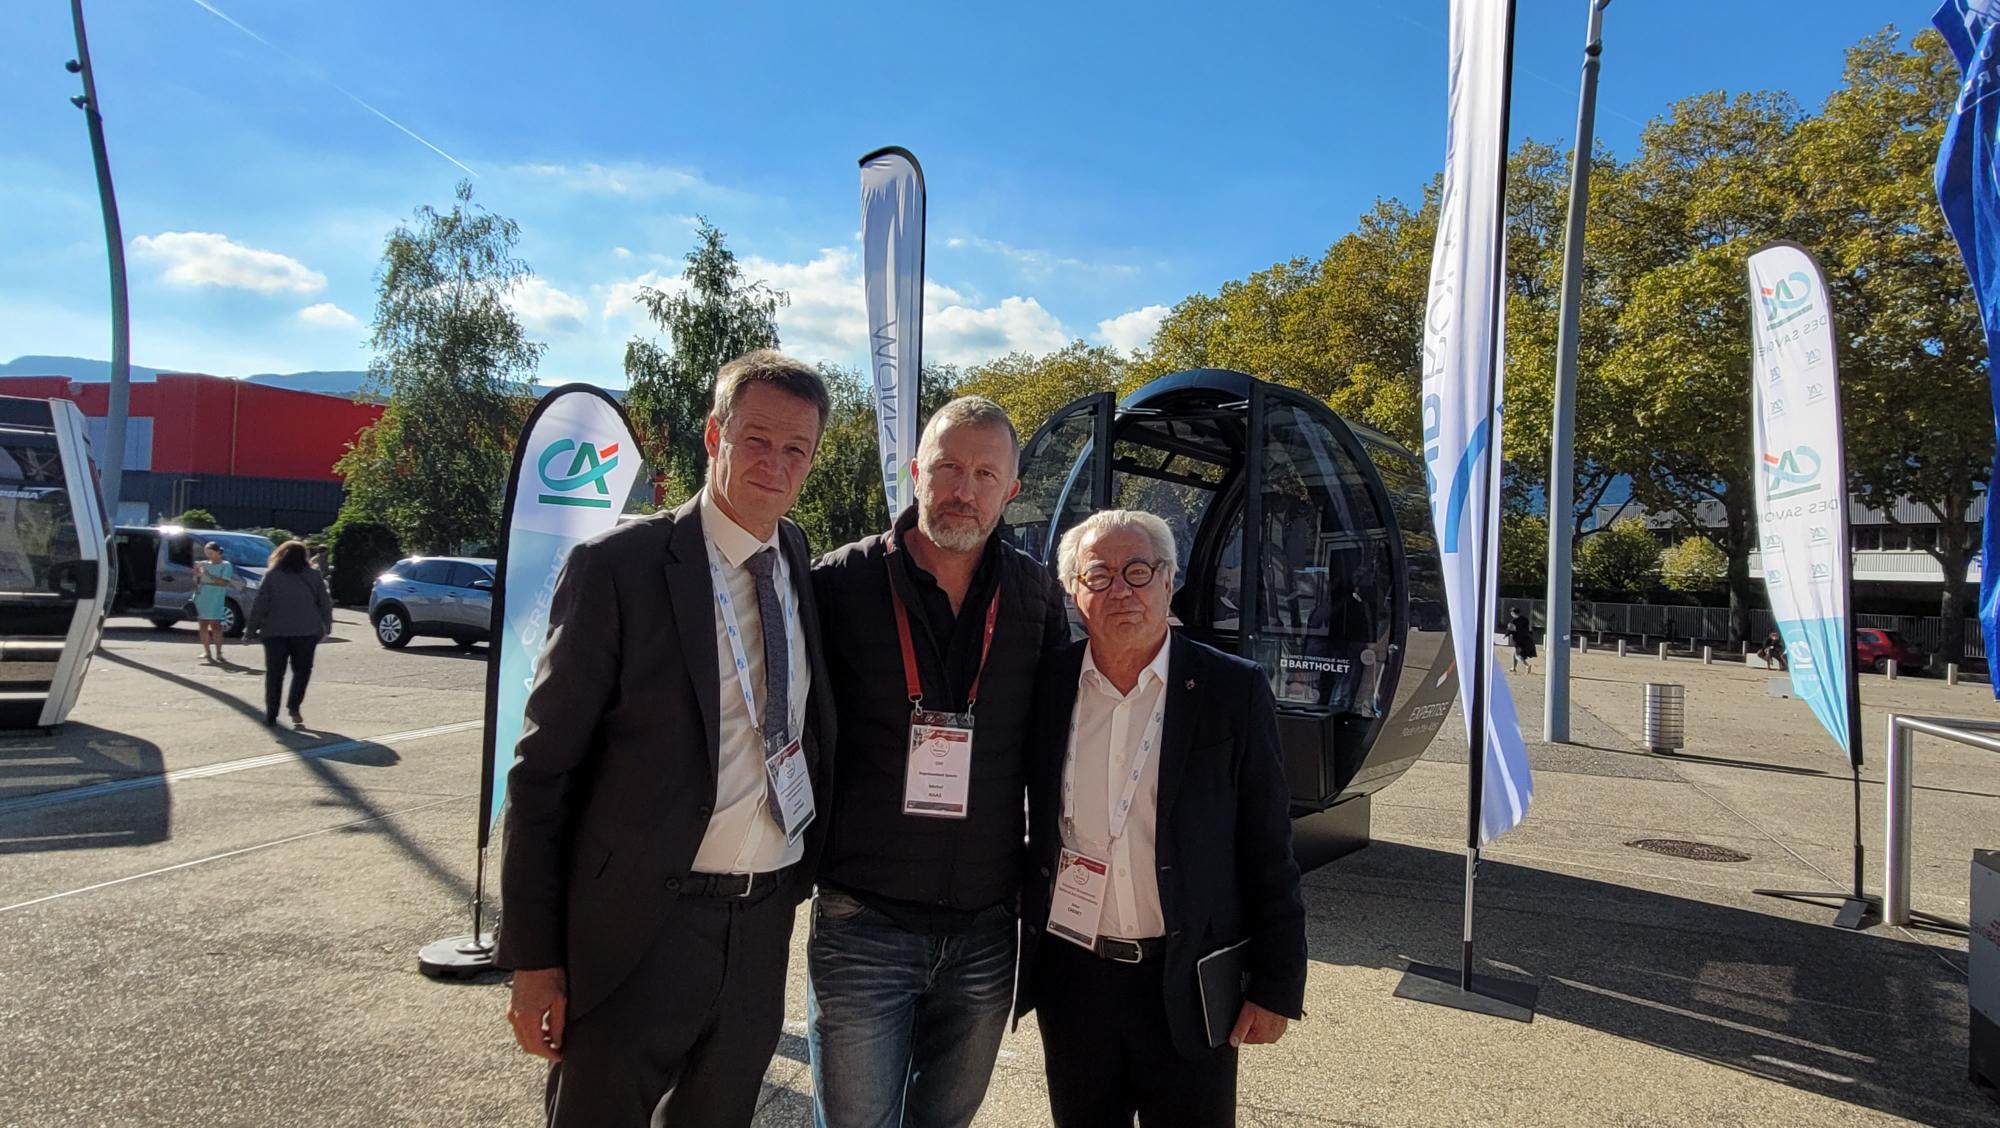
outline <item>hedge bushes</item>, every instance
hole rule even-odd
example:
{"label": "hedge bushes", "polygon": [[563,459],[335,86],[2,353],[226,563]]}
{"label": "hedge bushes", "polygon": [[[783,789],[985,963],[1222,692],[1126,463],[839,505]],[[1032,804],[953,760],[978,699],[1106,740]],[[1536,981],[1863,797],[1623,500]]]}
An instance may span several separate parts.
{"label": "hedge bushes", "polygon": [[343,515],[324,533],[329,549],[330,590],[337,603],[355,605],[366,604],[376,576],[404,556],[395,532],[385,523]]}

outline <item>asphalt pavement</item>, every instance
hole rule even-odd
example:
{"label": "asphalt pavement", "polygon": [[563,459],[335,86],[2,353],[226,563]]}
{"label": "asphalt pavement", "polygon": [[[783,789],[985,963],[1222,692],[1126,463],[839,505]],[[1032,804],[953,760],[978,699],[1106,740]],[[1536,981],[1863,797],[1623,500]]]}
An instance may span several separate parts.
{"label": "asphalt pavement", "polygon": [[[1967,1125],[2000,1123],[2000,1103],[1967,1085],[1965,944],[1952,935],[1875,927],[1859,934],[1830,928],[1831,911],[1753,895],[1758,886],[1816,887],[1845,881],[1851,781],[1800,702],[1769,697],[1761,669],[1592,655],[1578,659],[1576,744],[1533,747],[1537,795],[1529,822],[1494,845],[1480,871],[1478,969],[1540,984],[1538,1015],[1526,1025],[1396,999],[1392,992],[1408,960],[1455,961],[1460,921],[1465,739],[1455,715],[1429,754],[1375,801],[1375,845],[1308,875],[1310,1015],[1279,1044],[1243,1055],[1243,1125]],[[191,627],[158,633],[142,621],[114,622],[70,724],[53,736],[0,736],[0,1024],[16,1047],[0,1066],[0,1125],[527,1125],[538,1123],[542,1066],[511,1048],[500,980],[432,981],[415,970],[419,945],[466,930],[474,870],[485,649],[423,640],[400,652],[378,647],[358,613],[344,611],[320,656],[301,732],[262,724],[261,653],[232,650],[233,667],[203,666]],[[2000,761],[1972,750],[1925,746],[1919,760],[1917,907],[1963,918],[1969,850],[2000,844]],[[769,1072],[759,1126],[808,1124],[801,919],[783,1038]],[[980,1126],[1047,1124],[1039,1043],[1030,1020],[1007,1039]],[[1887,708],[1993,716],[1991,694],[1936,682],[1863,680],[1871,734]],[[1690,745],[1677,757],[1638,748],[1636,692],[1649,679],[1688,685]],[[1629,844],[1666,838],[1732,850],[1735,862],[1663,856]],[[1879,758],[1863,771],[1870,854],[1880,852]],[[1512,679],[1525,718],[1539,715],[1540,667]]]}

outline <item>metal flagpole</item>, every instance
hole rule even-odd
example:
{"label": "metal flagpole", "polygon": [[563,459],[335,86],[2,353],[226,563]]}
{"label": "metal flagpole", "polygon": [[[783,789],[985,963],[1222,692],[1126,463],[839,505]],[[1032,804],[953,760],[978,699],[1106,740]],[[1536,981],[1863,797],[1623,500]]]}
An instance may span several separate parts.
{"label": "metal flagpole", "polygon": [[84,93],[70,100],[85,113],[99,191],[109,261],[112,329],[111,372],[104,450],[97,453],[107,521],[117,525],[129,405],[130,345],[129,311],[122,234],[91,61],[87,43],[81,0],[71,0],[77,56],[66,64],[67,71],[81,76]]}
{"label": "metal flagpole", "polygon": [[1589,9],[1565,239],[1565,257],[1559,327],[1559,355],[1554,396],[1554,416],[1548,496],[1549,553],[1546,624],[1546,654],[1543,735],[1549,743],[1567,743],[1571,735],[1569,686],[1571,642],[1574,461],[1574,419],[1579,343],[1579,313],[1601,41],[1602,12],[1612,0],[1587,0]]}
{"label": "metal flagpole", "polygon": [[[1474,903],[1478,865],[1486,751],[1491,741],[1491,694],[1488,683],[1493,664],[1494,605],[1491,601],[1498,499],[1493,477],[1501,472],[1501,460],[1489,457],[1487,477],[1478,485],[1474,511],[1479,522],[1474,628],[1479,633],[1472,648],[1471,690],[1466,699],[1469,717],[1467,838],[1460,965],[1454,982],[1448,970],[1412,962],[1395,991],[1396,996],[1531,1023],[1539,985],[1474,974]],[[1491,339],[1487,361],[1487,417],[1483,422],[1499,447],[1500,414],[1497,393],[1504,343],[1500,330],[1506,301],[1504,255],[1508,229],[1505,205],[1516,14],[1516,0],[1508,0],[1506,11],[1495,198],[1499,213],[1494,239],[1496,276],[1492,281]]]}

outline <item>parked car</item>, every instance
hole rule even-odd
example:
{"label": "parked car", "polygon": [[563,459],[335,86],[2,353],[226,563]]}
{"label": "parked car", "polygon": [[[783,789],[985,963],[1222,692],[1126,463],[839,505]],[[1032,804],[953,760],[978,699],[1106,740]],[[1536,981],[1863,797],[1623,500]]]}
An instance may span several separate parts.
{"label": "parked car", "polygon": [[1895,659],[1901,672],[1912,672],[1923,669],[1928,662],[1928,656],[1909,642],[1897,631],[1867,627],[1855,628],[1855,660],[1858,669],[1871,669],[1878,673],[1886,673],[1888,660]]}
{"label": "parked car", "polygon": [[494,559],[467,557],[411,557],[399,561],[376,578],[370,593],[369,614],[377,639],[386,648],[401,648],[417,636],[446,637],[466,647],[489,638],[496,564]]}
{"label": "parked car", "polygon": [[224,620],[226,637],[240,637],[246,612],[255,595],[276,545],[261,534],[183,528],[178,526],[116,526],[112,540],[116,562],[117,584],[108,615],[146,617],[159,629],[170,629],[181,621],[194,619],[194,566],[205,543],[221,544],[224,559],[233,564],[242,586],[227,593]]}

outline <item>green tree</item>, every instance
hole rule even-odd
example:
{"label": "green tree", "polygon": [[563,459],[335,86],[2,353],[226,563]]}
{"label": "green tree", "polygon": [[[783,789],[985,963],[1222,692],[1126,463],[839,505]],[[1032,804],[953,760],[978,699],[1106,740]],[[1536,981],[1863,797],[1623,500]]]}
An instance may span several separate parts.
{"label": "green tree", "polygon": [[1008,412],[1024,442],[1057,410],[1079,397],[1095,392],[1118,392],[1126,377],[1129,363],[1112,348],[1076,340],[1062,348],[1038,358],[1018,351],[967,369],[957,393],[981,395],[996,401]]}
{"label": "green tree", "polygon": [[1791,165],[1799,114],[1788,97],[1771,94],[1728,96],[1719,92],[1683,99],[1643,131],[1640,153],[1613,182],[1605,198],[1606,251],[1614,270],[1605,296],[1618,307],[1613,344],[1598,373],[1630,412],[1630,423],[1611,428],[1605,437],[1611,466],[1631,476],[1633,493],[1649,510],[1676,513],[1690,529],[1700,527],[1709,502],[1724,516],[1732,642],[1747,634],[1751,592],[1747,563],[1754,533],[1748,401],[1750,370],[1745,264],[1749,254],[1770,240],[1797,233],[1798,185]]}
{"label": "green tree", "polygon": [[1729,562],[1725,553],[1706,536],[1692,535],[1667,548],[1660,556],[1660,578],[1662,585],[1671,590],[1688,593],[1704,593],[1722,590],[1726,586]]}
{"label": "green tree", "polygon": [[1608,594],[1642,594],[1652,589],[1660,578],[1662,547],[1642,519],[1625,519],[1587,536],[1577,545],[1574,567],[1577,580],[1585,588]]}
{"label": "green tree", "polygon": [[706,465],[703,431],[717,370],[725,363],[755,349],[775,347],[780,343],[775,312],[789,303],[789,296],[758,281],[746,282],[734,253],[728,249],[724,234],[702,218],[694,246],[685,257],[684,287],[643,287],[635,299],[668,338],[667,346],[636,336],[628,342],[623,365],[629,386],[624,402],[650,465],[663,475],[670,500],[690,496],[702,483]]}
{"label": "green tree", "polygon": [[1543,514],[1502,512],[1500,535],[1500,586],[1507,588],[1540,588],[1546,585],[1546,567],[1548,544],[1548,519]]}
{"label": "green tree", "polygon": [[188,528],[207,529],[216,529],[220,526],[218,520],[209,509],[198,507],[191,507],[164,523]]}
{"label": "green tree", "polygon": [[1850,487],[1897,525],[1895,500],[1905,498],[1925,509],[1940,531],[1917,541],[1944,570],[1938,609],[1945,629],[1940,648],[1947,660],[1963,656],[1964,574],[1978,546],[1978,526],[1963,519],[1988,479],[1993,441],[1986,345],[1969,279],[1935,196],[1933,169],[1943,130],[1959,92],[1959,74],[1942,37],[1926,29],[1903,51],[1889,29],[1849,49],[1843,84],[1800,130],[1798,169],[1815,225],[1814,244],[1830,277],[1839,352]]}
{"label": "green tree", "polygon": [[387,393],[388,404],[380,421],[361,433],[336,468],[346,480],[351,509],[389,524],[404,544],[429,553],[496,539],[500,504],[518,431],[532,402],[528,389],[543,346],[527,340],[509,302],[512,291],[532,273],[514,254],[519,226],[474,203],[470,183],[460,182],[449,212],[419,207],[411,224],[399,224],[388,236],[376,279],[378,292],[371,342],[374,351],[366,393]]}

